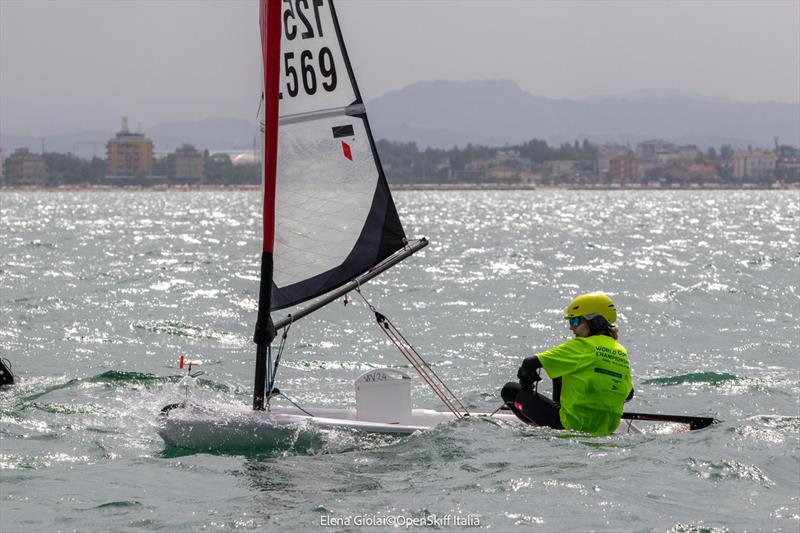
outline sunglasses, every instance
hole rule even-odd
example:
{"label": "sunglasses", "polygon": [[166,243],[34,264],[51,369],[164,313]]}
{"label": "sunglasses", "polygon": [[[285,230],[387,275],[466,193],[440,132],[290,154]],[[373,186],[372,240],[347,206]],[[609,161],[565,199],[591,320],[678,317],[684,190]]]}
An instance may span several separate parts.
{"label": "sunglasses", "polygon": [[583,317],[569,317],[568,320],[570,328],[575,328],[579,326],[581,322],[582,318]]}

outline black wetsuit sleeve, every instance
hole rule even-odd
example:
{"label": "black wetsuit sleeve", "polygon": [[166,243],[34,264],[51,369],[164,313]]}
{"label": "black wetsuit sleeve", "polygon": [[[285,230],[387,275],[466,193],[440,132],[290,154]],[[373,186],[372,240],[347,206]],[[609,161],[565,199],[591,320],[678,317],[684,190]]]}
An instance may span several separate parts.
{"label": "black wetsuit sleeve", "polygon": [[[527,358],[523,361],[522,368],[528,371],[532,371],[544,367],[536,355],[532,357]],[[562,377],[552,379],[553,383],[553,402],[560,405],[560,398],[562,386]]]}
{"label": "black wetsuit sleeve", "polygon": [[627,402],[634,398],[634,388],[632,387],[629,394],[626,399],[625,402]]}
{"label": "black wetsuit sleeve", "polygon": [[544,367],[540,361],[537,356],[533,356],[528,358],[524,359],[522,366],[525,370],[533,370]]}
{"label": "black wetsuit sleeve", "polygon": [[553,401],[558,404],[560,404],[560,398],[562,386],[562,377],[558,377],[553,379]]}

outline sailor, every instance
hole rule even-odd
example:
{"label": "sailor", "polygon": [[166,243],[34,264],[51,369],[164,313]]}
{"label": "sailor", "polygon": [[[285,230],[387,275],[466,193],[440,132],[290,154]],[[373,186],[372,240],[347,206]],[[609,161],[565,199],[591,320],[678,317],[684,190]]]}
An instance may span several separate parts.
{"label": "sailor", "polygon": [[[614,303],[609,296],[601,292],[593,292],[578,296],[567,307],[565,317],[575,337],[562,344],[524,360],[517,373],[520,383],[510,382],[504,386],[501,393],[504,403],[523,421],[553,428],[576,430],[598,435],[612,434],[619,424],[623,413],[623,404],[633,397],[632,379],[626,349],[617,342],[618,328],[614,325],[617,315]],[[536,392],[535,384],[542,379],[538,372],[543,367],[553,382],[553,400]]]}

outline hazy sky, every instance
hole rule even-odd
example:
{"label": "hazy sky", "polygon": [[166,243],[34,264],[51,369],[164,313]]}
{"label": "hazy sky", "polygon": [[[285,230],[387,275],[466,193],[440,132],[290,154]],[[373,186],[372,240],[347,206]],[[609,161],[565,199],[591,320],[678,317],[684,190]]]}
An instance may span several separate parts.
{"label": "hazy sky", "polygon": [[[667,88],[734,100],[798,102],[800,98],[800,0],[641,1],[337,0],[337,10],[362,93],[367,100],[421,80],[512,79],[531,94],[557,98],[580,98],[658,88]],[[6,134],[49,134],[92,125],[116,128],[122,115],[129,115],[132,127],[141,122],[144,128],[162,122],[226,116],[255,120],[260,94],[257,2],[253,0],[57,0],[0,0],[0,131]]]}

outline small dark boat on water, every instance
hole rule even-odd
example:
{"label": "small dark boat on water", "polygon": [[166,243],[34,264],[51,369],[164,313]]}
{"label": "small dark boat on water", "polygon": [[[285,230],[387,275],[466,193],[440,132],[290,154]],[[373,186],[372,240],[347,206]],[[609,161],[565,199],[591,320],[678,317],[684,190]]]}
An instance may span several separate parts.
{"label": "small dark boat on water", "polygon": [[0,358],[0,387],[14,384],[14,376],[10,369],[10,364],[8,360]]}

